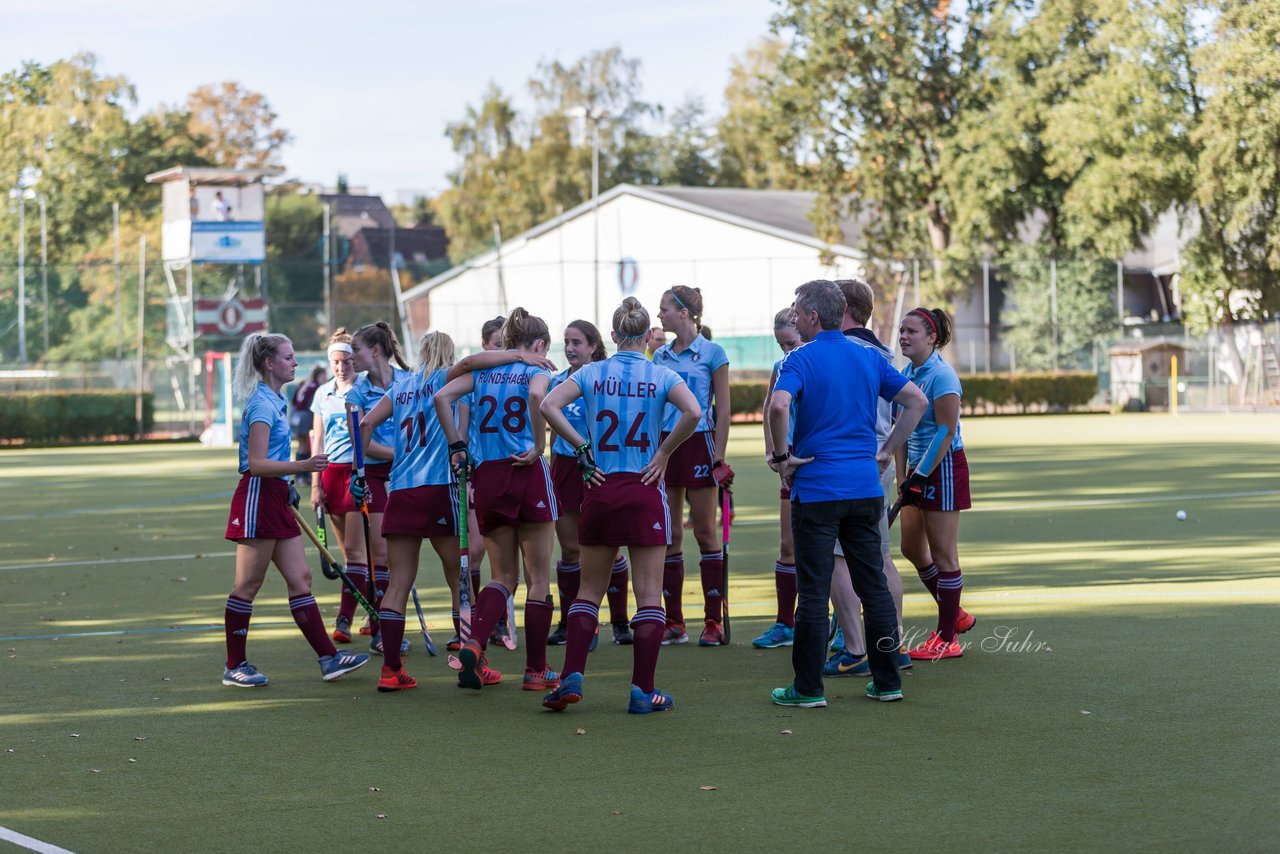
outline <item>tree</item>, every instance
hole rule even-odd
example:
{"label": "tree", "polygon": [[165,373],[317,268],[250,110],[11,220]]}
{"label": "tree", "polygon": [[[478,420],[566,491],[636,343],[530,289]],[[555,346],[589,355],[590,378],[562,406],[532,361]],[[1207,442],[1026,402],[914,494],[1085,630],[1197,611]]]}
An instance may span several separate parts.
{"label": "tree", "polygon": [[866,214],[860,247],[879,263],[898,264],[913,257],[928,256],[934,269],[931,297],[944,297],[958,289],[959,280],[944,280],[944,262],[951,240],[953,214],[941,157],[956,131],[955,119],[964,111],[982,106],[969,84],[984,2],[971,0],[964,18],[952,13],[946,0],[934,4],[897,0],[787,0],[773,22],[774,32],[787,40],[770,98],[770,123],[785,161],[796,163],[820,194],[813,215],[820,236],[831,243],[842,239],[841,223],[850,211]]}
{"label": "tree", "polygon": [[1002,276],[1010,285],[1006,298],[1012,303],[1002,316],[1004,343],[1014,351],[1017,367],[1022,370],[1081,369],[1090,367],[1091,348],[1096,338],[1114,328],[1115,309],[1112,301],[1115,263],[1103,260],[1051,261],[1038,245],[1019,245],[1010,248],[1002,260]]}
{"label": "tree", "polygon": [[262,94],[245,89],[237,82],[225,82],[220,84],[200,86],[187,97],[186,108],[190,115],[188,130],[192,137],[205,140],[200,153],[214,165],[226,168],[245,169],[282,168],[281,156],[282,148],[293,140],[286,129],[275,126],[278,117]]}
{"label": "tree", "polygon": [[1200,225],[1188,249],[1188,266],[1182,282],[1184,295],[1190,298],[1192,324],[1202,327],[1214,321],[1230,326],[1238,317],[1260,317],[1261,311],[1280,312],[1280,59],[1276,47],[1280,40],[1280,1],[1260,0],[1249,3],[1224,0],[1219,6],[1215,40],[1199,50],[1195,57],[1202,65],[1201,86],[1211,94],[1197,110],[1200,121],[1190,136],[1196,149],[1196,179],[1192,199]]}
{"label": "tree", "polygon": [[726,110],[716,125],[716,185],[732,187],[794,189],[799,183],[797,171],[787,165],[783,155],[770,144],[768,100],[784,45],[778,38],[766,37],[751,45],[743,56],[733,58],[729,81],[724,91]]}
{"label": "tree", "polygon": [[674,109],[666,123],[665,131],[657,142],[657,177],[660,184],[683,186],[708,186],[715,182],[716,172],[713,143],[706,116],[706,109],[700,99],[690,98]]}

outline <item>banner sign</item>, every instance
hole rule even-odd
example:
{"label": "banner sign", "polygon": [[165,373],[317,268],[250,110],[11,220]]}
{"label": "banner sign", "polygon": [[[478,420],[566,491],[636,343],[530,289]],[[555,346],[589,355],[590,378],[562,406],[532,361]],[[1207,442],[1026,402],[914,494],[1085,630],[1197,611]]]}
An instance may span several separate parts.
{"label": "banner sign", "polygon": [[195,311],[196,335],[236,336],[267,329],[268,319],[267,307],[265,299],[232,299],[228,301],[213,299],[197,299]]}
{"label": "banner sign", "polygon": [[191,225],[191,257],[194,262],[215,263],[262,263],[265,259],[265,230],[263,221],[193,221]]}

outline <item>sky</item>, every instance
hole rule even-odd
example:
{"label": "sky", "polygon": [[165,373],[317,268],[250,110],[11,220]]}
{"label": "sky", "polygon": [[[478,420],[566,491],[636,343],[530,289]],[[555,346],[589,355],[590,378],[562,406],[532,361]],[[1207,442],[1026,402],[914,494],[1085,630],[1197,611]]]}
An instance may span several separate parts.
{"label": "sky", "polygon": [[524,85],[542,60],[570,62],[592,50],[615,46],[642,63],[643,99],[670,107],[691,96],[701,97],[712,115],[720,114],[731,60],[768,31],[774,0],[650,0],[644,3],[575,0],[438,2],[291,0],[192,2],[185,0],[0,0],[0,73],[17,68],[25,59],[47,64],[85,50],[98,56],[100,73],[125,75],[136,87],[139,111],[181,102],[198,85],[233,80],[264,94],[295,141],[283,153],[288,176],[329,185],[344,171],[352,184],[388,196],[404,191],[436,193],[445,188],[455,159],[443,132],[449,122],[464,117],[467,104],[479,102],[490,80],[528,106]]}

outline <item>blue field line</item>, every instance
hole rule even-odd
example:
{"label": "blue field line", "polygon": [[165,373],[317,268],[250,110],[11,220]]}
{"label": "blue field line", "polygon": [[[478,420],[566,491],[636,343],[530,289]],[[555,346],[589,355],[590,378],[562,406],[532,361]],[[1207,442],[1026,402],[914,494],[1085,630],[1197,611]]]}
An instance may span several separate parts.
{"label": "blue field line", "polygon": [[209,500],[230,498],[234,493],[233,491],[221,491],[196,496],[98,508],[85,508],[51,511],[39,513],[0,516],[0,521],[24,521],[87,515],[98,515],[111,512],[146,509],[204,502]]}

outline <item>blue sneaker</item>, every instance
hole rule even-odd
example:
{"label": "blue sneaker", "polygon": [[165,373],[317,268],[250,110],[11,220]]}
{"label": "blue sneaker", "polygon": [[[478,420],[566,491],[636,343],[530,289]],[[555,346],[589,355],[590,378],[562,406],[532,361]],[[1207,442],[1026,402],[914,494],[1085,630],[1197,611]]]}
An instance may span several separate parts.
{"label": "blue sneaker", "polygon": [[[370,643],[370,647],[371,653],[382,656],[384,653],[380,630],[374,636]],[[411,648],[411,642],[406,638],[401,641],[401,656],[407,655]]]}
{"label": "blue sneaker", "polygon": [[769,649],[792,646],[794,642],[794,629],[781,622],[777,622],[769,628],[761,635],[752,641],[752,646],[761,649]]}
{"label": "blue sneaker", "polygon": [[833,654],[823,666],[823,675],[828,677],[851,676],[869,677],[871,673],[869,663],[866,656],[856,656],[846,650],[842,649]]}
{"label": "blue sneaker", "polygon": [[252,688],[259,687],[265,687],[270,683],[267,676],[257,671],[256,667],[247,662],[243,662],[235,668],[225,669],[222,680],[223,686]]}
{"label": "blue sneaker", "polygon": [[646,693],[633,684],[630,690],[630,696],[628,710],[628,714],[645,714],[670,710],[675,708],[674,700],[671,696],[656,689],[652,692]]}
{"label": "blue sneaker", "polygon": [[589,652],[593,652],[597,649],[599,641],[599,627],[597,624],[596,630],[592,637],[589,647]]}
{"label": "blue sneaker", "polygon": [[369,655],[364,653],[353,653],[347,650],[337,650],[334,655],[319,658],[319,663],[324,681],[329,682],[336,681],[348,673],[360,668],[369,661]]}
{"label": "blue sneaker", "polygon": [[901,646],[899,654],[898,665],[898,670],[910,670],[913,666],[913,660],[910,656],[905,646]]}
{"label": "blue sneaker", "polygon": [[840,651],[845,649],[845,643],[842,628],[837,628],[836,632],[830,643],[830,649],[833,651]]}
{"label": "blue sneaker", "polygon": [[579,703],[583,697],[583,674],[575,672],[561,676],[559,687],[544,696],[542,703],[544,707],[557,711],[564,711],[569,705]]}
{"label": "blue sneaker", "polygon": [[824,696],[812,696],[799,694],[792,685],[785,688],[776,688],[772,690],[771,695],[772,702],[777,705],[801,708],[816,708],[825,707],[827,703]]}

